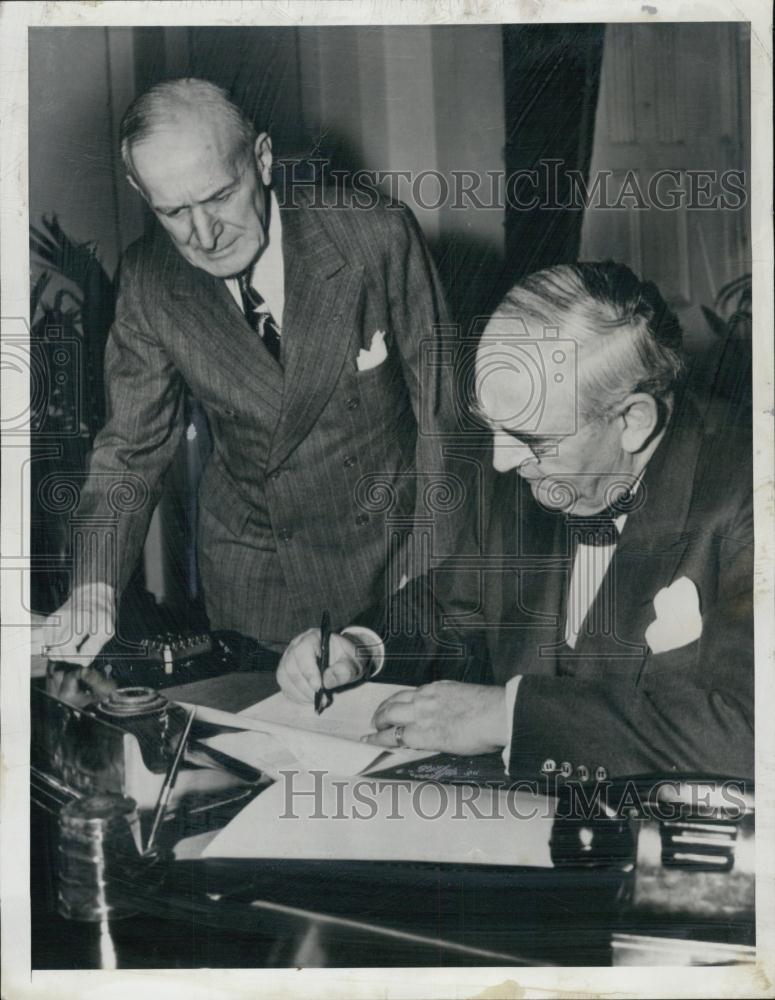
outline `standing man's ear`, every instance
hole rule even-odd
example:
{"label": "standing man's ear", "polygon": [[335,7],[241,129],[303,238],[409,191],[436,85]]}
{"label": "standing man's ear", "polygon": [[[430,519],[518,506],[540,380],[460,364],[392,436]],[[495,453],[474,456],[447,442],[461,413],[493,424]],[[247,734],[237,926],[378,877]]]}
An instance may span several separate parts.
{"label": "standing man's ear", "polygon": [[647,393],[632,393],[625,401],[617,419],[621,422],[621,443],[624,450],[630,454],[634,454],[640,451],[648,444],[659,425],[659,409],[656,400]]}
{"label": "standing man's ear", "polygon": [[273,161],[272,152],[272,144],[269,136],[266,132],[262,132],[257,137],[254,146],[254,156],[258,172],[261,179],[265,186],[270,186],[272,178],[272,165]]}
{"label": "standing man's ear", "polygon": [[130,174],[126,174],[126,178],[131,187],[139,194],[144,198],[144,193],[139,185],[136,181]]}

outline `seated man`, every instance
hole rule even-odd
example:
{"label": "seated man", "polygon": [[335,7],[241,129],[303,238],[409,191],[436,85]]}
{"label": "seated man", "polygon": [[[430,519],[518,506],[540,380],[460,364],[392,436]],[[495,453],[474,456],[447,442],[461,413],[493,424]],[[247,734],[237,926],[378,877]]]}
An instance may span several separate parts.
{"label": "seated man", "polygon": [[[717,442],[705,435],[699,416],[680,390],[683,368],[680,326],[653,284],[640,282],[626,267],[609,263],[555,267],[529,276],[511,290],[487,326],[477,352],[476,410],[492,434],[495,483],[487,498],[486,542],[478,561],[479,592],[476,613],[451,622],[447,632],[485,649],[489,674],[484,685],[440,680],[388,698],[375,713],[372,743],[469,754],[502,749],[509,774],[532,777],[555,770],[580,777],[699,772],[749,777],[753,774],[752,486],[748,450]],[[311,630],[292,641],[278,666],[278,683],[291,698],[310,699],[319,685],[317,632]],[[360,636],[334,636],[326,686],[350,683],[365,674],[369,658],[355,648]],[[444,574],[443,569],[423,582],[443,612],[456,606],[450,575],[461,589],[467,573]],[[535,357],[525,336],[540,339],[545,375],[542,413],[536,418]],[[395,638],[375,646],[369,675],[387,659],[380,680],[390,671]],[[411,636],[415,651],[439,659],[440,632],[434,637]],[[395,618],[382,634],[396,634]]]}

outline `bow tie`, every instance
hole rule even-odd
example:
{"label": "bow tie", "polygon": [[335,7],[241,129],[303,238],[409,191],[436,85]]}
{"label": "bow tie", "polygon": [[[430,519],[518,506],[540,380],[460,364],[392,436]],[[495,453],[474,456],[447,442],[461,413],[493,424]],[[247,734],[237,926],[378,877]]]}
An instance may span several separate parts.
{"label": "bow tie", "polygon": [[609,507],[602,511],[591,515],[578,515],[568,514],[564,515],[566,523],[570,530],[570,538],[576,544],[582,544],[594,546],[607,546],[616,544],[619,536],[619,530],[616,524],[616,519],[626,512]]}

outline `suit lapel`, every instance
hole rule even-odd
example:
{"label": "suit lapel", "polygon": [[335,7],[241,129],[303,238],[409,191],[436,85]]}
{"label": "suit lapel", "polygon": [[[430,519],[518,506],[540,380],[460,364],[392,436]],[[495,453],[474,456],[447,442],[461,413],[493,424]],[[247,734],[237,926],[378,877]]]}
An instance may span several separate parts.
{"label": "suit lapel", "polygon": [[211,365],[221,370],[235,393],[244,396],[253,407],[257,398],[270,419],[277,420],[281,410],[283,390],[283,371],[263,345],[258,334],[251,328],[223,280],[212,276],[186,262],[164,236],[163,267],[169,278],[169,286],[177,323],[188,341],[187,350],[199,350]]}
{"label": "suit lapel", "polygon": [[493,673],[498,684],[507,681],[515,672],[552,675],[556,669],[554,650],[560,636],[563,603],[562,595],[567,579],[567,563],[558,547],[554,518],[548,518],[534,502],[527,486],[513,473],[498,477],[487,550],[496,561],[500,553],[504,556],[503,565],[495,572],[488,573],[489,587],[487,610],[489,621],[501,623],[493,633],[492,646]]}
{"label": "suit lapel", "polygon": [[539,630],[535,626],[527,632],[523,673],[555,674],[557,669],[557,656],[564,646],[564,636],[567,595],[572,565],[569,556],[562,519],[544,511],[533,501],[526,484],[523,484],[523,503],[528,505],[532,513],[519,519],[521,524],[529,525],[531,521],[539,529],[535,534],[535,540],[529,548],[524,541],[522,546],[537,556],[536,569],[528,576],[523,576],[523,590],[521,599],[530,612],[544,620],[547,624]]}
{"label": "suit lapel", "polygon": [[334,389],[349,348],[362,290],[363,266],[351,266],[333,244],[313,210],[293,205],[281,208],[283,251],[285,266],[285,305],[282,320],[282,368],[276,363],[247,322],[223,280],[211,276],[187,263],[170,243],[166,234],[159,233],[157,240],[159,266],[167,276],[176,324],[212,364],[222,369],[235,393],[247,393],[254,406],[256,397],[276,422],[267,469],[280,465],[309,432]]}
{"label": "suit lapel", "polygon": [[[531,505],[525,484],[516,485],[512,474],[497,483],[487,552],[504,554],[506,565],[517,565],[518,557],[525,556],[535,568],[521,572],[522,590],[518,595],[516,570],[489,574],[488,617],[491,622],[496,614],[504,625],[493,634],[492,647],[493,671],[498,682],[506,681],[514,672],[551,674],[575,660],[588,660],[596,673],[603,673],[619,662],[622,669],[632,670],[647,652],[644,637],[646,627],[653,619],[653,599],[659,589],[672,583],[690,541],[686,527],[692,500],[695,471],[703,431],[697,415],[689,405],[683,413],[677,412],[643,476],[640,507],[630,513],[606,578],[589,612],[592,621],[604,621],[607,612],[610,626],[595,634],[580,633],[574,650],[564,643],[567,592],[572,568],[564,519]],[[525,613],[517,610],[520,602],[535,623],[519,630],[513,623]],[[605,598],[605,586],[613,597],[613,607],[607,611],[599,605]],[[548,624],[540,626],[538,615]]]}
{"label": "suit lapel", "polygon": [[[692,499],[695,470],[701,443],[702,429],[698,416],[689,403],[686,410],[676,414],[646,470],[641,485],[639,507],[629,514],[605,581],[590,610],[594,621],[605,621],[606,612],[612,627],[601,634],[586,635],[582,629],[575,651],[579,655],[604,657],[642,657],[647,651],[644,638],[645,629],[654,618],[653,599],[659,589],[671,583],[689,543],[686,526]],[[614,603],[609,611],[599,605],[611,596]]]}
{"label": "suit lapel", "polygon": [[516,520],[515,484],[513,476],[498,476],[493,483],[492,507],[489,512],[484,565],[501,556],[505,557],[507,566],[494,571],[484,569],[484,597],[485,621],[493,674],[496,682],[502,683],[510,661],[516,654],[516,640],[507,623],[513,615],[517,600],[516,571],[508,565],[516,551]]}
{"label": "suit lapel", "polygon": [[281,416],[271,445],[269,468],[279,466],[311,430],[334,388],[348,352],[362,290],[363,267],[350,265],[333,244],[313,210],[292,206],[281,210],[285,267],[285,306],[282,328],[282,357],[284,368],[284,393]]}

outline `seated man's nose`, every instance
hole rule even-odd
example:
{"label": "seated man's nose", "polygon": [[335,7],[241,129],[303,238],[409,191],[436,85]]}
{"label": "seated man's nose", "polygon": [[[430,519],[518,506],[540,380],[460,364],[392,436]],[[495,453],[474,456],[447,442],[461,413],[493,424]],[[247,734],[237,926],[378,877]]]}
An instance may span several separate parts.
{"label": "seated man's nose", "polygon": [[503,472],[518,468],[531,460],[535,461],[535,457],[529,447],[506,437],[496,436],[493,442],[493,464],[496,470]]}
{"label": "seated man's nose", "polygon": [[493,464],[497,471],[505,472],[510,470],[516,468],[526,460],[528,456],[523,452],[516,449],[512,446],[500,446],[496,444],[493,451]]}

